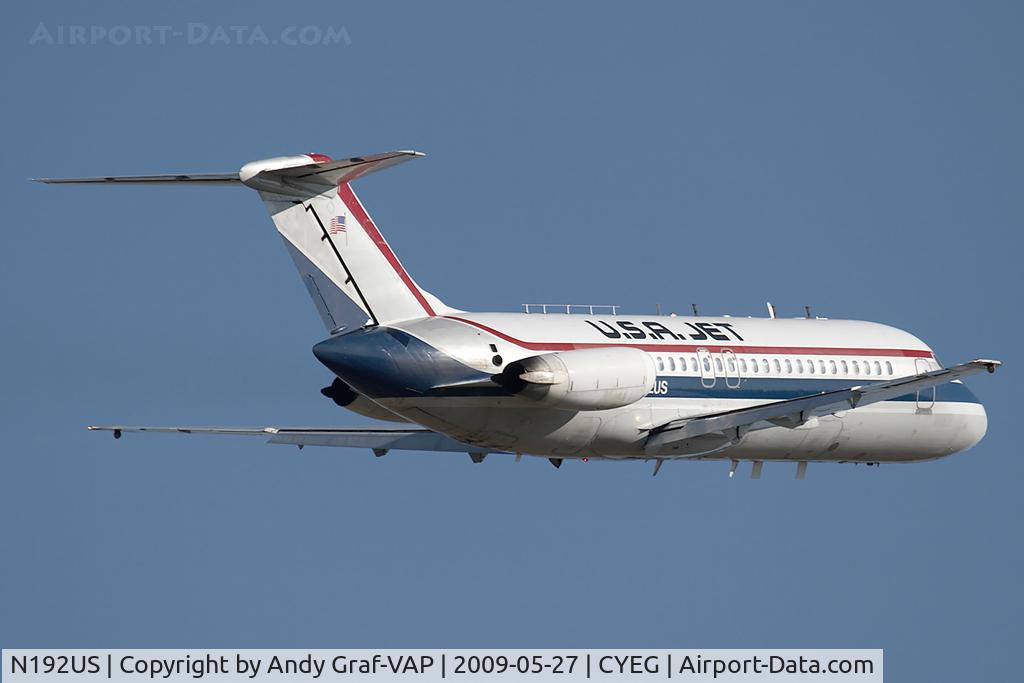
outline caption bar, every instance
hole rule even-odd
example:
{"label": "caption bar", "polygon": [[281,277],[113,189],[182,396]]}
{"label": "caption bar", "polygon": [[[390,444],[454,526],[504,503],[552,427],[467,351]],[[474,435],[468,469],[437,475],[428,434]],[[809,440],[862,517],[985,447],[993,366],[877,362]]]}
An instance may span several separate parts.
{"label": "caption bar", "polygon": [[883,682],[883,651],[879,649],[675,650],[563,650],[549,649],[405,650],[395,649],[367,650],[108,650],[3,650],[2,680],[11,683],[114,681],[137,683],[210,681],[220,683],[283,683],[287,681],[334,681],[401,680],[422,682],[448,680],[466,681],[533,680],[606,680],[627,677],[639,680],[728,681],[857,681],[863,683]]}

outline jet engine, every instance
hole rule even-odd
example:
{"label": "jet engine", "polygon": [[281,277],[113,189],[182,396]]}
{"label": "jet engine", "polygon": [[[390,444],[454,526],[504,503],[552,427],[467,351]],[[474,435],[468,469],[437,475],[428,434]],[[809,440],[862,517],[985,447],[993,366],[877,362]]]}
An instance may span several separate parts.
{"label": "jet engine", "polygon": [[642,350],[625,347],[608,347],[551,353],[525,358],[508,364],[502,373],[494,377],[494,381],[518,396],[561,409],[572,410],[598,410],[616,408],[632,404],[648,394],[653,388],[656,372],[652,358]]}
{"label": "jet engine", "polygon": [[408,422],[404,418],[390,411],[355,391],[340,379],[336,378],[330,386],[321,389],[321,393],[332,400],[338,405],[361,415],[374,419],[396,422]]}

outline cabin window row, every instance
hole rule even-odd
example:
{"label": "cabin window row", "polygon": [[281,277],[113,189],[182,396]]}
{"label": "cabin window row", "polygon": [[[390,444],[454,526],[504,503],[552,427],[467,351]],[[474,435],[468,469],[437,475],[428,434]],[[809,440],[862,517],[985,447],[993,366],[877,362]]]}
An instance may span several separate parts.
{"label": "cabin window row", "polygon": [[713,366],[716,375],[737,374],[748,377],[759,374],[770,375],[811,375],[894,376],[894,369],[890,361],[868,360],[818,360],[786,357],[769,359],[765,358],[744,358],[726,357],[725,361],[720,355],[705,357],[699,362],[697,356],[655,356],[658,372],[673,372],[701,374],[700,362],[704,363],[703,374],[711,374]]}

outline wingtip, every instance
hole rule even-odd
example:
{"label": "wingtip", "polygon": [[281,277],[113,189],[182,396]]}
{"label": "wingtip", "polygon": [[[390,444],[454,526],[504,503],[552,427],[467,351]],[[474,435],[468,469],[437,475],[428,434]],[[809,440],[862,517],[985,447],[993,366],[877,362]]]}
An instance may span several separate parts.
{"label": "wingtip", "polygon": [[984,367],[990,373],[994,373],[996,369],[1002,365],[1001,361],[993,359],[976,359],[971,363],[974,365],[979,365]]}
{"label": "wingtip", "polygon": [[121,427],[115,426],[106,426],[90,425],[85,428],[89,431],[108,431],[112,433],[114,439],[119,439],[122,437],[123,431]]}

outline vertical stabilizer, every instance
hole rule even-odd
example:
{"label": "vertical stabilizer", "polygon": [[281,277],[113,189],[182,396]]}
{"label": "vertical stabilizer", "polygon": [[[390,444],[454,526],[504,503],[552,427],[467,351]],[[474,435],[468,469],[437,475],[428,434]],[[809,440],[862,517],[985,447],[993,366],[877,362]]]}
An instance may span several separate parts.
{"label": "vertical stabilizer", "polygon": [[334,161],[322,155],[304,155],[251,162],[238,174],[243,183],[259,191],[281,235],[326,326],[334,331],[432,316],[449,309],[436,298],[421,289],[407,272],[352,189],[351,182],[357,178],[418,156],[416,152],[395,152],[385,154]]}

